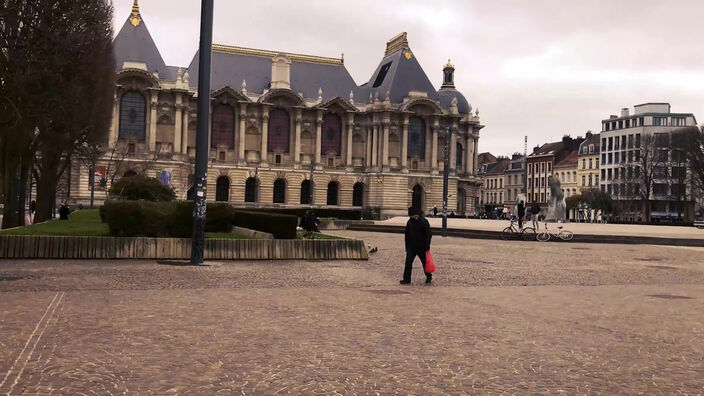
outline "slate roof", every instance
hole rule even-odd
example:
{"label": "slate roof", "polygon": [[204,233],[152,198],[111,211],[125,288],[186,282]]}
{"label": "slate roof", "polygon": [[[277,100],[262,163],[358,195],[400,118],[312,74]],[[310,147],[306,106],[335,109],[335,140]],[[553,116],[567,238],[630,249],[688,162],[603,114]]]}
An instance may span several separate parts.
{"label": "slate roof", "polygon": [[497,162],[493,164],[487,166],[486,175],[500,175],[505,173],[508,168],[511,161],[509,158],[499,158]]}
{"label": "slate roof", "polygon": [[[435,89],[407,44],[403,32],[403,45],[388,49],[368,82],[358,87],[341,60],[337,64],[334,59],[300,55],[291,58],[290,81],[292,91],[296,93],[302,92],[304,97],[309,99],[318,97],[318,90],[322,89],[324,102],[339,97],[347,101],[351,90],[354,94],[354,100],[358,103],[368,103],[370,94],[377,94],[382,102],[389,91],[391,102],[400,103],[408,96],[410,91],[426,92],[428,98],[439,102],[442,107],[449,108],[452,98],[457,98],[459,112],[466,115],[469,111],[469,105],[465,97],[454,88],[442,88],[439,92]],[[212,56],[212,74],[211,87],[213,91],[229,86],[236,90],[241,90],[243,80],[247,82],[247,91],[261,93],[270,87],[271,77],[271,51],[253,50],[223,46],[214,45]],[[153,40],[136,4],[132,14],[128,17],[113,42],[117,69],[122,69],[124,61],[145,62],[149,74],[158,73],[160,80],[175,81],[179,67],[166,65],[158,49]],[[196,89],[198,82],[198,51],[187,68],[190,86]],[[389,66],[385,76],[377,88],[373,86],[382,69],[387,63]],[[136,27],[130,21],[136,14],[140,19]],[[300,59],[313,59],[308,61]]]}
{"label": "slate roof", "polygon": [[[368,102],[369,93],[375,95],[378,93],[380,100],[385,100],[387,91],[389,92],[391,101],[397,103],[402,102],[410,91],[415,91],[426,92],[430,100],[439,100],[437,92],[420,65],[416,59],[415,55],[407,48],[401,48],[383,57],[373,74],[368,82],[362,85],[354,94],[357,99],[359,91],[360,100]],[[391,63],[386,75],[378,87],[372,87],[382,69],[387,63]],[[410,53],[410,60],[403,54],[407,51]]]}
{"label": "slate roof", "polygon": [[[216,90],[228,85],[236,90],[240,90],[244,79],[248,91],[260,93],[269,88],[271,81],[271,56],[265,56],[243,53],[243,51],[226,51],[215,48],[212,53],[211,70],[211,89]],[[321,63],[291,60],[290,77],[291,90],[296,93],[302,92],[305,98],[317,98],[319,89],[323,90],[323,102],[336,97],[348,100],[350,91],[356,88],[356,84],[347,70],[342,63],[338,64]],[[198,83],[198,70],[199,52],[197,51],[188,67],[189,77],[189,86],[196,88]]]}
{"label": "slate roof", "polygon": [[531,154],[530,153],[529,157],[533,157],[543,155],[552,154],[556,154],[565,147],[562,142],[553,142],[544,144]]}
{"label": "slate roof", "polygon": [[573,150],[566,155],[565,158],[555,164],[555,168],[568,168],[577,167],[578,159],[578,150]]}
{"label": "slate roof", "polygon": [[469,114],[469,104],[463,94],[458,91],[454,88],[444,87],[446,88],[441,88],[438,92],[441,107],[445,108],[449,108],[453,98],[457,98],[458,113],[463,114]]}
{"label": "slate roof", "polygon": [[[598,155],[600,152],[600,135],[598,132],[597,134],[593,134],[583,142],[581,143],[579,151],[579,155]],[[586,146],[587,147],[591,144],[595,145],[594,146],[594,151],[590,153],[584,154],[582,154],[582,147]]]}

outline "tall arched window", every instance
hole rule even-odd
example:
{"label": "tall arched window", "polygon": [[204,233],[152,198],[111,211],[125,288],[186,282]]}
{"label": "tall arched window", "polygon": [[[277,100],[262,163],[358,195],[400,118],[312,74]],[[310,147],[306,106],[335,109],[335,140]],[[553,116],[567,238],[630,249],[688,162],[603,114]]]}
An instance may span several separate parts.
{"label": "tall arched window", "polygon": [[120,102],[119,131],[119,138],[126,139],[131,137],[140,140],[144,140],[146,131],[146,102],[144,97],[141,93],[134,91],[129,91],[122,95]]}
{"label": "tall arched window", "polygon": [[287,111],[280,109],[274,109],[269,113],[268,134],[268,151],[273,152],[280,151],[285,153],[289,153],[290,133],[290,119]]}
{"label": "tall arched window", "polygon": [[423,187],[419,185],[415,185],[413,188],[412,193],[412,207],[416,208],[417,209],[422,210],[423,206],[423,198],[424,192]]}
{"label": "tall arched window", "polygon": [[363,206],[364,187],[364,183],[358,182],[354,184],[353,189],[353,197],[352,202],[353,200],[353,206]]}
{"label": "tall arched window", "polygon": [[273,190],[273,203],[285,203],[286,197],[286,184],[285,180],[281,179],[276,179],[274,183]]}
{"label": "tall arched window", "polygon": [[301,192],[300,203],[303,204],[311,204],[312,184],[313,183],[309,180],[304,180],[301,184]]}
{"label": "tall arched window", "polygon": [[234,134],[235,116],[231,106],[222,104],[213,107],[212,118],[211,147],[216,149],[219,144],[225,145],[230,149],[234,149]]}
{"label": "tall arched window", "polygon": [[246,180],[245,187],[245,202],[256,202],[257,200],[257,180],[253,177],[251,177]]}
{"label": "tall arched window", "polygon": [[460,143],[456,143],[456,169],[459,171],[462,167],[463,149],[462,145]]}
{"label": "tall arched window", "polygon": [[338,205],[339,191],[339,185],[338,183],[333,181],[328,184],[327,189],[327,205]]}
{"label": "tall arched window", "polygon": [[409,158],[413,157],[424,158],[425,154],[425,128],[426,130],[425,121],[421,118],[416,116],[412,116],[409,121],[408,134],[409,132],[408,141],[408,156]]}
{"label": "tall arched window", "polygon": [[229,202],[230,179],[226,176],[221,176],[217,178],[216,185],[216,201],[223,202]]}
{"label": "tall arched window", "polygon": [[321,146],[322,154],[325,155],[329,153],[334,153],[334,155],[339,156],[341,152],[341,136],[342,124],[339,116],[331,113],[326,113],[323,118],[321,142]]}

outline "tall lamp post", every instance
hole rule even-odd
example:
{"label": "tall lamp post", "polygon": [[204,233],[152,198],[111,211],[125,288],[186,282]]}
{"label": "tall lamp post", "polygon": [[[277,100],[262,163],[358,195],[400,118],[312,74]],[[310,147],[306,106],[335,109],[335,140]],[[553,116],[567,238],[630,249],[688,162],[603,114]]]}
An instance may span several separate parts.
{"label": "tall lamp post", "polygon": [[443,197],[442,220],[442,229],[441,236],[446,238],[447,230],[447,210],[448,192],[450,159],[449,158],[450,147],[450,143],[452,131],[449,127],[445,127],[445,134],[443,152],[444,165],[443,168]]}
{"label": "tall lamp post", "polygon": [[311,158],[310,167],[310,178],[309,199],[309,204],[312,208],[313,204],[313,199],[314,195],[313,188],[313,173],[315,169],[315,163],[314,158]]}
{"label": "tall lamp post", "polygon": [[212,39],[213,12],[214,0],[201,0],[201,16],[199,58],[198,87],[197,124],[195,170],[195,191],[193,215],[193,226],[191,260],[191,264],[198,265],[203,263],[204,251],[204,231],[206,219],[206,206],[205,197],[207,176],[208,154],[208,134],[210,99],[210,86]]}

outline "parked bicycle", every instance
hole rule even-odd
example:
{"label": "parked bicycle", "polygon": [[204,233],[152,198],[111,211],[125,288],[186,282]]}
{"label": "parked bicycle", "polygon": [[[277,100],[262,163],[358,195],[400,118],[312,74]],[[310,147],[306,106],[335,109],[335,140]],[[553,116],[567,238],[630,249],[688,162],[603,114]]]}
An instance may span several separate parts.
{"label": "parked bicycle", "polygon": [[525,227],[521,229],[517,226],[515,217],[512,217],[510,221],[510,225],[502,231],[502,240],[508,240],[513,239],[520,236],[524,240],[534,240],[536,237],[536,230],[532,227]]}
{"label": "parked bicycle", "polygon": [[536,235],[536,239],[539,241],[545,242],[549,240],[553,236],[565,241],[569,241],[573,239],[574,235],[571,231],[564,230],[562,225],[557,227],[558,231],[556,232],[551,232],[548,228],[548,224],[546,221],[544,230]]}

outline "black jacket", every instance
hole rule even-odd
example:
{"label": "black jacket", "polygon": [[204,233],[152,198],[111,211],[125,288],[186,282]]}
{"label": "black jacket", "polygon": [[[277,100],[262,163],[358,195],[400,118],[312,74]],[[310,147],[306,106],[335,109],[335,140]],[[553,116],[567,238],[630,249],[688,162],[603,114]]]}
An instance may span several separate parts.
{"label": "black jacket", "polygon": [[521,203],[519,203],[517,208],[518,216],[525,216],[525,205]]}
{"label": "black jacket", "polygon": [[420,217],[417,219],[410,218],[406,224],[405,233],[405,244],[406,250],[421,252],[429,250],[432,236],[429,223],[424,217]]}

